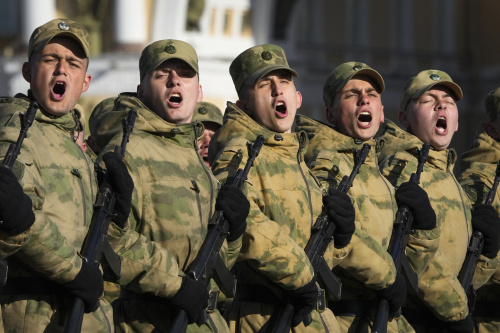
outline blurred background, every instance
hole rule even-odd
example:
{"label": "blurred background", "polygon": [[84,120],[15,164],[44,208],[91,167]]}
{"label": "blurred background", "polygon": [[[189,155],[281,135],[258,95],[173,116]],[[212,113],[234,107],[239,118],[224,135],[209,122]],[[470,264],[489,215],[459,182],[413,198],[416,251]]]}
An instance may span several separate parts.
{"label": "blurred background", "polygon": [[85,25],[91,34],[91,58],[88,72],[93,76],[90,89],[82,95],[80,103],[85,109],[87,118],[95,105],[103,99],[125,91],[135,91],[139,80],[138,60],[143,47],[156,40],[173,38],[186,41],[194,46],[199,56],[200,79],[204,92],[204,100],[214,103],[224,110],[227,101],[235,101],[237,97],[228,70],[231,61],[244,50],[257,44],[274,43],[285,48],[290,65],[301,75],[295,82],[303,97],[303,105],[298,112],[325,122],[322,88],[327,75],[338,65],[347,61],[362,61],[382,73],[387,88],[382,97],[386,118],[398,122],[400,90],[409,78],[426,69],[438,69],[446,71],[461,86],[465,98],[458,104],[460,116],[459,129],[451,144],[459,154],[468,148],[482,121],[486,120],[483,102],[486,95],[500,85],[500,45],[498,35],[500,23],[500,1],[494,0],[213,0],[0,0],[0,96],[13,95],[18,92],[26,93],[29,86],[21,76],[21,67],[26,58],[27,43],[34,28],[54,18],[71,18]]}

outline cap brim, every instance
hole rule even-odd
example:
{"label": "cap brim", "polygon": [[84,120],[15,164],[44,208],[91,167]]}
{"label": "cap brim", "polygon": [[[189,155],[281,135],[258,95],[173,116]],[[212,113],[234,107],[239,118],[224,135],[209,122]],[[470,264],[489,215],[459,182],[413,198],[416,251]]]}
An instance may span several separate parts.
{"label": "cap brim", "polygon": [[274,66],[269,66],[261,69],[257,71],[251,75],[246,79],[245,84],[253,86],[260,79],[267,74],[273,71],[282,69],[285,70],[289,71],[294,77],[298,77],[299,75],[294,70],[289,67],[281,65],[272,65]]}
{"label": "cap brim", "polygon": [[463,94],[461,89],[456,83],[448,81],[441,81],[443,82],[438,81],[438,82],[433,83],[422,88],[415,93],[410,99],[414,99],[418,98],[427,91],[437,85],[443,86],[448,88],[455,94],[456,100],[456,101],[460,101],[463,97]]}
{"label": "cap brim", "polygon": [[50,43],[51,40],[56,37],[60,37],[62,36],[69,37],[79,43],[84,53],[87,58],[90,58],[90,54],[89,53],[83,44],[80,38],[75,34],[69,31],[61,31],[61,32],[54,35],[48,39],[47,40],[43,45],[44,46],[40,49],[43,50],[48,43]]}
{"label": "cap brim", "polygon": [[358,71],[348,78],[348,79],[344,85],[350,80],[354,77],[364,75],[362,76],[367,76],[374,80],[375,82],[378,86],[380,90],[379,94],[380,93],[384,92],[385,88],[385,84],[382,77],[381,76],[378,72],[374,70],[369,68],[365,68]]}

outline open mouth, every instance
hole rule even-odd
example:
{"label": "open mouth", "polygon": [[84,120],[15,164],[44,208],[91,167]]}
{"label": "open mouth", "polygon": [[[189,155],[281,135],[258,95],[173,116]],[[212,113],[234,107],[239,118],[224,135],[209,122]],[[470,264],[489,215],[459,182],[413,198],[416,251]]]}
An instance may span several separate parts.
{"label": "open mouth", "polygon": [[53,93],[57,99],[62,99],[65,93],[66,89],[66,84],[63,82],[56,82],[52,90]]}
{"label": "open mouth", "polygon": [[367,126],[371,123],[372,119],[372,115],[368,112],[364,111],[365,112],[361,112],[358,117],[358,122],[363,125],[366,126]]}
{"label": "open mouth", "polygon": [[287,115],[287,108],[284,102],[278,102],[276,105],[275,110],[278,116],[282,118],[286,117]]}
{"label": "open mouth", "polygon": [[442,117],[439,117],[436,123],[436,129],[439,133],[443,133],[446,132],[447,127],[446,118],[441,116]]}
{"label": "open mouth", "polygon": [[175,93],[170,96],[169,101],[170,102],[174,104],[178,104],[182,102],[183,100],[182,96],[180,94],[176,93]]}

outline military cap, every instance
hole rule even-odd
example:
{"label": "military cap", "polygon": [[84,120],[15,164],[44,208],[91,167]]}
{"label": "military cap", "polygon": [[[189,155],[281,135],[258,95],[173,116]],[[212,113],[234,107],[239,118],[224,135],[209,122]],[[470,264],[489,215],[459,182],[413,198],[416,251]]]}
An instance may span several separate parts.
{"label": "military cap", "polygon": [[211,122],[222,126],[223,122],[223,116],[221,110],[214,104],[207,102],[198,102],[195,108],[195,111],[193,115],[192,121],[207,122]]}
{"label": "military cap", "polygon": [[261,78],[272,71],[280,69],[288,70],[293,76],[298,77],[298,75],[293,69],[289,67],[284,50],[279,46],[271,44],[266,44],[253,47],[246,50],[237,56],[230,65],[229,71],[238,94],[245,83],[246,84],[252,86]]}
{"label": "military cap", "polygon": [[85,113],[82,107],[78,104],[76,104],[74,108],[75,115],[78,117],[78,124],[76,130],[77,131],[79,132],[84,130],[85,128],[86,121],[85,117]]}
{"label": "military cap", "polygon": [[442,71],[431,69],[422,71],[416,76],[411,78],[406,84],[401,93],[400,106],[401,110],[405,110],[411,99],[416,99],[418,98],[427,91],[437,85],[444,86],[450,89],[454,94],[457,101],[461,100],[463,96],[461,88],[456,84],[448,74]]}
{"label": "military cap", "polygon": [[325,82],[323,89],[323,99],[326,107],[332,106],[334,97],[336,93],[342,90],[349,80],[356,76],[363,75],[372,78],[378,86],[380,94],[384,91],[385,87],[384,81],[381,75],[375,70],[364,63],[358,62],[347,62],[338,66],[330,73]]}
{"label": "military cap", "polygon": [[90,56],[90,43],[89,34],[85,27],[74,20],[58,18],[50,21],[40,26],[34,30],[30,38],[28,46],[28,60],[33,53],[42,51],[49,42],[56,36],[67,36],[77,41],[81,45],[85,55],[88,59]]}
{"label": "military cap", "polygon": [[498,113],[500,113],[500,87],[495,90],[491,91],[486,97],[484,103],[486,110],[488,116],[490,121],[494,121],[496,118]]}
{"label": "military cap", "polygon": [[198,58],[195,49],[189,44],[180,40],[168,39],[154,42],[143,49],[139,62],[140,78],[141,82],[145,75],[153,71],[163,62],[170,59],[179,59],[184,61],[198,73],[199,73],[198,66]]}

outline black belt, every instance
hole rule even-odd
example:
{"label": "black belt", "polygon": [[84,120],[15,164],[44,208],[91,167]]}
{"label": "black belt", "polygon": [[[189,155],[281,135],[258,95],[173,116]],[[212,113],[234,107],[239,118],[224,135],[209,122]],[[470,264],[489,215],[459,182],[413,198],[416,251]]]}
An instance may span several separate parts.
{"label": "black belt", "polygon": [[46,280],[38,278],[24,278],[20,277],[18,278],[9,278],[5,286],[0,288],[0,295],[11,295],[34,294],[68,294],[68,292],[59,284]]}
{"label": "black belt", "polygon": [[328,306],[336,316],[348,316],[371,317],[371,318],[375,317],[378,305],[378,300],[342,300],[335,302],[329,302]]}
{"label": "black belt", "polygon": [[261,303],[279,305],[285,304],[267,288],[263,286],[256,285],[242,284],[238,284],[236,288],[236,293],[234,299],[236,301],[240,301]]}
{"label": "black belt", "polygon": [[495,318],[500,318],[500,312],[499,310],[500,306],[500,302],[496,302],[494,301],[490,302],[486,301],[476,301],[472,315],[473,317],[486,318],[484,317]]}

